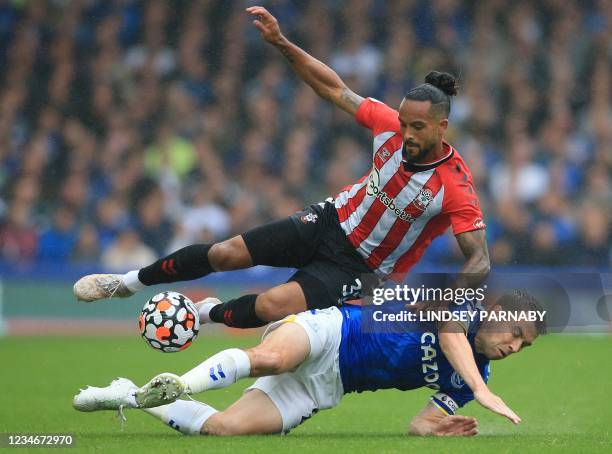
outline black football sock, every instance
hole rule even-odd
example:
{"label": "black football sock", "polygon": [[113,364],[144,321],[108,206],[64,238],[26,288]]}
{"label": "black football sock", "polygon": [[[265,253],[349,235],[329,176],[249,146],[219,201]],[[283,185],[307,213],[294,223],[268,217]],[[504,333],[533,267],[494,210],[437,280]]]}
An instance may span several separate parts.
{"label": "black football sock", "polygon": [[215,322],[224,324],[231,327],[244,328],[252,328],[264,326],[269,323],[258,318],[255,310],[256,294],[250,294],[229,301],[221,304],[216,305],[210,310],[209,315],[210,319]]}
{"label": "black football sock", "polygon": [[205,276],[215,271],[210,264],[208,258],[208,252],[212,245],[210,244],[198,244],[185,247],[165,257],[146,267],[139,270],[138,275],[138,280],[143,284],[148,286],[158,284],[197,279]]}

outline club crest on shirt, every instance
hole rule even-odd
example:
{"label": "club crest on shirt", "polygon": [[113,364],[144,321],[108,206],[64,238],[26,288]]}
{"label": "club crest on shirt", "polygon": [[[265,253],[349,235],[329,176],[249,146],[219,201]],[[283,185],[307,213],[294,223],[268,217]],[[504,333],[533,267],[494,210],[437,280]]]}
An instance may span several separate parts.
{"label": "club crest on shirt", "polygon": [[432,202],[433,198],[433,193],[430,189],[426,188],[420,190],[418,195],[415,198],[413,202],[416,207],[422,211],[425,211],[428,205]]}
{"label": "club crest on shirt", "polygon": [[463,387],[465,383],[461,376],[455,371],[454,371],[451,376],[451,385],[455,388],[459,389]]}
{"label": "club crest on shirt", "polygon": [[318,219],[318,215],[313,213],[309,213],[301,216],[300,219],[304,224],[311,223],[316,223]]}
{"label": "club crest on shirt", "polygon": [[382,148],[378,150],[376,154],[377,154],[378,158],[384,163],[385,162],[391,157],[393,153],[389,151],[386,147],[382,147]]}

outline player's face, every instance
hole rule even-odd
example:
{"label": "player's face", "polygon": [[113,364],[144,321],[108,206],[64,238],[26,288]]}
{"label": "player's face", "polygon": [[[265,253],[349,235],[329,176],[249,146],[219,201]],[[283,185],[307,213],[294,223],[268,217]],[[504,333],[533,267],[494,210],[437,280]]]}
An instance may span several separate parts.
{"label": "player's face", "polygon": [[537,331],[533,322],[485,322],[477,334],[475,340],[476,351],[482,354],[491,360],[496,360],[503,359],[531,345],[537,336]]}
{"label": "player's face", "polygon": [[401,104],[399,110],[399,116],[400,128],[403,139],[403,159],[409,163],[422,163],[433,159],[432,152],[440,143],[444,136],[448,123],[448,119],[441,119],[431,112],[431,101],[419,101],[404,99]]}

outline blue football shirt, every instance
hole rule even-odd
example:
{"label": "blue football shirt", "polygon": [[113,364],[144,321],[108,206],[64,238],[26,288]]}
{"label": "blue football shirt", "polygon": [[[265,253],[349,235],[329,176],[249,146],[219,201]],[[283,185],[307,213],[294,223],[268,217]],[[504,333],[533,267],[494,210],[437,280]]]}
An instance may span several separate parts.
{"label": "blue football shirt", "polygon": [[[339,353],[340,370],[345,393],[393,388],[405,390],[428,387],[437,391],[432,397],[432,402],[446,414],[454,414],[457,409],[474,399],[472,391],[452,367],[440,349],[437,329],[434,322],[401,320],[407,312],[404,304],[387,303],[380,306],[343,306],[338,308],[343,315],[342,338]],[[472,315],[473,321],[469,321],[464,324],[469,342],[474,352],[476,363],[485,382],[489,379],[489,360],[474,351],[474,338],[479,326],[479,317]],[[453,306],[452,312],[469,312],[473,314],[480,309],[470,303]],[[393,316],[401,321],[389,321],[389,315]],[[383,322],[383,314],[388,314]]]}

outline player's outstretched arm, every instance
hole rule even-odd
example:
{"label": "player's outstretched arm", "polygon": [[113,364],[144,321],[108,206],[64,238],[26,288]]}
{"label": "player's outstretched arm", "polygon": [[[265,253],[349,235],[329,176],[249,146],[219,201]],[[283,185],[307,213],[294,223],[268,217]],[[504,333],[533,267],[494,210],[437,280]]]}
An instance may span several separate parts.
{"label": "player's outstretched arm", "polygon": [[454,322],[449,322],[440,328],[439,339],[441,349],[455,371],[462,377],[465,382],[473,392],[476,400],[484,407],[500,415],[504,416],[516,424],[521,422],[520,417],[506,405],[502,399],[491,392],[481,376],[475,361],[472,349],[464,333],[454,329],[453,325],[460,326]]}
{"label": "player's outstretched arm", "polygon": [[[476,400],[484,407],[511,420],[514,424],[518,424],[521,420],[519,416],[506,405],[502,399],[491,392],[481,376],[475,361],[471,347],[464,333],[457,329],[453,329],[452,322],[441,329],[440,336],[440,345],[445,355],[453,367],[461,376],[473,392]],[[490,263],[486,239],[486,230],[475,230],[456,235],[457,241],[466,260],[455,283],[456,288],[473,288],[481,284],[488,275],[490,270]]]}
{"label": "player's outstretched arm", "polygon": [[333,103],[350,114],[355,115],[359,106],[364,99],[349,89],[335,71],[291,42],[282,34],[277,20],[271,13],[261,6],[253,6],[245,10],[256,18],[253,23],[261,33],[263,38],[269,43],[275,46],[285,57],[302,80],[308,84],[321,97]]}
{"label": "player's outstretched arm", "polygon": [[475,436],[478,432],[478,424],[476,418],[458,415],[445,415],[434,405],[429,402],[422,411],[412,419],[408,432],[410,435],[423,436]]}

